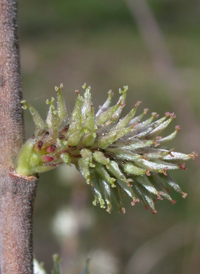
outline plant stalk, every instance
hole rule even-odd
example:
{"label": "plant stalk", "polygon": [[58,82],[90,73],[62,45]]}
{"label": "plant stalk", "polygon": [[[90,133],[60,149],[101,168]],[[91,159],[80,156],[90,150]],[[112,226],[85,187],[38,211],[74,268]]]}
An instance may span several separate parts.
{"label": "plant stalk", "polygon": [[23,115],[21,107],[22,94],[21,87],[20,59],[19,50],[17,19],[17,0],[0,0],[0,274],[33,274],[32,249],[32,221],[33,205],[36,193],[37,182],[37,178],[33,177],[26,177],[18,176],[14,171],[9,168],[13,168],[18,152],[22,145],[24,140],[24,132]]}
{"label": "plant stalk", "polygon": [[32,242],[32,222],[33,208],[38,182],[37,178],[33,176],[27,177],[18,175],[12,170],[9,174],[11,180],[7,181],[6,189],[1,198],[1,207],[4,209],[1,213],[1,241],[2,245],[1,248],[2,256],[1,269],[2,273],[29,274],[33,274],[33,256],[32,251],[33,247]]}

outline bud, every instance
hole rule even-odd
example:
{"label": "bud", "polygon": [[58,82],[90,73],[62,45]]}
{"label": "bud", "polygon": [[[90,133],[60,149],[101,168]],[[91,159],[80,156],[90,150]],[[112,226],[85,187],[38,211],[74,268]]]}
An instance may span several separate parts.
{"label": "bud", "polygon": [[176,117],[174,113],[166,112],[164,117],[157,119],[158,115],[153,112],[150,117],[142,121],[143,117],[147,114],[148,109],[145,109],[141,115],[135,116],[137,109],[141,102],[137,102],[134,107],[125,117],[120,119],[120,115],[125,105],[126,95],[128,88],[126,85],[123,90],[119,90],[120,96],[118,101],[115,106],[110,106],[113,94],[110,90],[108,93],[108,98],[95,115],[93,105],[91,99],[91,88],[84,85],[83,88],[85,91],[82,97],[77,90],[77,98],[75,106],[71,116],[68,115],[61,90],[63,86],[61,83],[60,87],[55,87],[57,94],[57,109],[54,105],[54,98],[45,102],[49,105],[49,109],[45,123],[37,111],[25,101],[21,101],[24,109],[29,109],[36,127],[35,133],[32,138],[28,139],[19,152],[16,171],[22,175],[29,176],[52,169],[62,164],[73,164],[79,170],[86,180],[86,183],[91,185],[94,191],[94,205],[99,204],[101,208],[105,208],[110,214],[112,207],[113,200],[117,204],[120,212],[125,213],[122,200],[125,193],[132,199],[131,204],[134,206],[136,202],[142,201],[146,209],[152,208],[152,213],[156,214],[155,203],[156,198],[160,200],[166,197],[173,205],[175,202],[169,194],[169,186],[173,188],[185,198],[187,194],[183,192],[179,186],[172,178],[168,171],[178,169],[183,170],[187,169],[183,161],[194,159],[197,155],[195,152],[188,154],[176,152],[172,149],[168,150],[162,146],[174,138],[181,127],[176,126],[174,132],[167,136],[163,137],[160,134],[171,122]]}

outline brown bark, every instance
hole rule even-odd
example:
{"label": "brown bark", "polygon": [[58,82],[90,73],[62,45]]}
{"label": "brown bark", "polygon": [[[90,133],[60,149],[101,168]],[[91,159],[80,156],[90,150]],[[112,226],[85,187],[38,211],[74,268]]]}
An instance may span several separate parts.
{"label": "brown bark", "polygon": [[20,102],[22,98],[21,87],[20,65],[19,56],[19,46],[17,34],[17,4],[15,0],[0,0],[0,115],[1,113],[0,120],[0,138],[1,164],[7,169],[12,162],[23,142],[23,137],[24,133],[23,128],[23,122],[22,111]]}
{"label": "brown bark", "polygon": [[25,177],[18,175],[13,171],[11,171],[10,176],[11,180],[8,180],[5,191],[2,195],[1,200],[1,207],[4,209],[1,213],[1,241],[2,245],[1,248],[2,256],[1,269],[2,273],[25,274],[29,274],[33,273],[33,266],[32,243],[32,220],[33,206],[36,194],[37,186],[38,181],[36,177]]}
{"label": "brown bark", "polygon": [[29,178],[25,177],[19,177],[13,172],[9,173],[10,168],[14,166],[14,161],[19,150],[23,143],[24,132],[23,125],[23,116],[20,102],[22,98],[21,87],[20,65],[19,54],[19,46],[17,32],[17,0],[0,0],[0,274],[33,274],[32,259],[32,218],[33,204],[35,196],[37,183],[37,179],[34,177]]}

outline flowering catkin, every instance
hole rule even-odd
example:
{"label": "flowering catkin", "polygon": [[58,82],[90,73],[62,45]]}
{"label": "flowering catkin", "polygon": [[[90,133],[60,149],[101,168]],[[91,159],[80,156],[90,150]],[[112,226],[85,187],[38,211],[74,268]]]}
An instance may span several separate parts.
{"label": "flowering catkin", "polygon": [[169,195],[169,186],[173,188],[180,193],[185,198],[187,194],[183,192],[179,186],[172,178],[169,174],[169,170],[180,169],[186,170],[184,161],[195,158],[197,153],[185,154],[162,148],[166,143],[174,138],[181,127],[176,126],[174,132],[164,138],[160,136],[161,133],[175,117],[174,113],[166,112],[164,117],[158,119],[157,113],[152,113],[151,117],[143,121],[141,120],[147,113],[148,109],[144,109],[142,114],[135,116],[137,109],[141,102],[137,102],[132,110],[123,118],[119,118],[122,110],[125,105],[126,94],[129,87],[125,86],[123,90],[119,90],[120,96],[118,101],[115,106],[110,106],[113,93],[109,90],[107,100],[99,109],[95,116],[91,96],[90,87],[82,86],[85,91],[82,97],[77,90],[77,100],[72,114],[68,116],[67,111],[61,90],[62,86],[56,87],[57,97],[57,109],[54,105],[54,98],[45,102],[49,105],[49,109],[45,123],[37,111],[25,101],[21,101],[24,109],[29,109],[32,115],[36,128],[35,133],[32,138],[28,139],[19,153],[16,171],[22,175],[28,176],[47,171],[56,167],[62,164],[73,164],[79,170],[86,180],[87,184],[91,185],[94,191],[94,205],[99,204],[101,208],[106,208],[107,212],[111,212],[113,200],[118,206],[120,212],[125,213],[122,201],[125,192],[132,200],[132,205],[141,200],[144,204],[146,209],[151,208],[153,213],[157,212],[155,208],[155,198],[162,200],[163,197],[169,200],[172,204],[176,202]]}

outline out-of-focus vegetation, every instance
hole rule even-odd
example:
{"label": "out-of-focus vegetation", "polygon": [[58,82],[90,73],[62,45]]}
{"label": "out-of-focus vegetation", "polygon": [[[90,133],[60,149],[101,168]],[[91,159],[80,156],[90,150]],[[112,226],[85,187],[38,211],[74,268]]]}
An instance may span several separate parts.
{"label": "out-of-focus vegetation", "polygon": [[[184,91],[173,92],[173,86],[168,85],[160,76],[153,64],[153,58],[138,26],[137,20],[133,19],[125,1],[119,0],[85,0],[31,1],[19,0],[19,20],[22,66],[22,74],[24,98],[36,107],[45,118],[47,110],[44,106],[44,100],[55,95],[54,86],[63,83],[67,107],[72,111],[76,96],[74,89],[80,89],[85,82],[92,87],[93,100],[95,108],[106,100],[109,88],[118,94],[118,88],[128,84],[129,88],[126,112],[139,100],[143,102],[142,106],[150,108],[150,112],[155,111],[162,115],[167,111],[180,113],[180,107],[183,112],[169,129],[168,134],[177,123],[183,128],[172,145],[187,154],[193,150],[199,151],[198,143],[199,136],[196,130],[199,126],[200,54],[200,6],[199,1],[179,0],[147,1],[163,35],[165,44],[169,50]],[[154,216],[150,211],[146,212],[141,204],[131,207],[127,198],[126,215],[119,215],[115,209],[110,216],[103,210],[92,206],[92,194],[84,179],[73,168],[63,167],[41,175],[35,209],[34,228],[34,252],[37,259],[45,262],[45,269],[52,269],[52,254],[56,252],[62,257],[62,267],[65,273],[73,274],[82,273],[86,260],[90,258],[90,273],[132,274],[200,273],[199,249],[200,223],[199,213],[200,177],[197,161],[187,164],[189,170],[172,174],[189,197],[182,199],[177,193],[171,193],[178,203],[172,206],[166,201],[157,204],[158,215]],[[29,115],[25,112],[26,134],[28,138],[34,131],[34,126]],[[190,113],[183,111],[189,103]],[[197,125],[195,129],[184,126],[193,124]]]}

